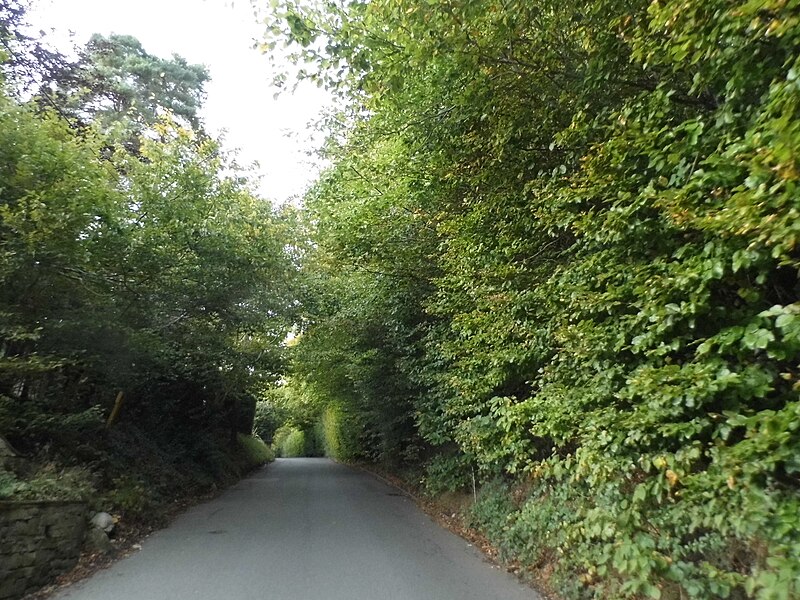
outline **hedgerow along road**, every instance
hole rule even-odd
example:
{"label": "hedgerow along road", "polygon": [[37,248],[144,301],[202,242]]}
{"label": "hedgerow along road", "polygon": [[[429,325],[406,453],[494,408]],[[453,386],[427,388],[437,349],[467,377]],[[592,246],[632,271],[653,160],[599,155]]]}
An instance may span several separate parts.
{"label": "hedgerow along road", "polygon": [[326,459],[280,459],[244,480],[213,501],[192,508],[164,530],[143,541],[141,550],[89,579],[69,587],[56,596],[60,600],[399,600],[541,600],[538,595],[506,572],[493,566],[471,544],[440,527],[416,507],[413,501],[371,475]]}

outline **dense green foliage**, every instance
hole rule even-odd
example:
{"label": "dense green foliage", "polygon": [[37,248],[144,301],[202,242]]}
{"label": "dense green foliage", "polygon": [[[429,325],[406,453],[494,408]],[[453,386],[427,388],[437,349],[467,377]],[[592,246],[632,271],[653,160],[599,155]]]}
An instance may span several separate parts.
{"label": "dense green foliage", "polygon": [[306,433],[302,430],[292,426],[286,426],[279,428],[276,432],[273,443],[274,450],[277,455],[284,458],[292,458],[305,456],[306,438]]}
{"label": "dense green foliage", "polygon": [[78,60],[51,74],[43,83],[51,89],[43,89],[38,100],[40,104],[56,106],[62,116],[74,125],[90,123],[96,128],[103,131],[106,144],[121,144],[130,152],[138,154],[142,136],[167,114],[183,126],[198,132],[202,131],[199,110],[205,97],[204,85],[210,78],[204,65],[192,65],[178,55],[165,59],[149,54],[137,39],[131,36],[113,34],[107,37],[95,33],[80,52]]}
{"label": "dense green foliage", "polygon": [[258,465],[262,465],[275,459],[275,455],[271,448],[264,443],[260,438],[254,436],[239,434],[238,441],[248,458],[249,463],[254,466]]}
{"label": "dense green foliage", "polygon": [[555,583],[573,598],[792,598],[800,595],[800,354],[798,153],[800,149],[800,7],[795,0],[594,0],[340,1],[311,6],[277,2],[267,47],[285,43],[312,76],[340,93],[346,108],[331,124],[327,153],[332,165],[306,199],[310,245],[306,257],[306,316],[293,364],[299,389],[326,411],[327,438],[349,446],[344,455],[402,465],[428,464],[426,479],[438,488],[462,486],[473,467],[485,485],[474,517],[506,552],[531,565],[556,562]]}
{"label": "dense green foliage", "polygon": [[[231,482],[252,466],[270,458],[266,445],[238,434],[251,434],[257,395],[281,375],[283,341],[293,320],[292,280],[296,269],[290,247],[290,217],[252,194],[246,178],[211,139],[195,130],[195,113],[207,74],[176,57],[166,62],[146,54],[134,38],[94,38],[74,70],[87,70],[99,77],[96,87],[58,96],[64,104],[49,107],[35,94],[25,103],[9,92],[18,82],[12,79],[0,97],[0,434],[32,460],[34,472],[4,473],[0,489],[4,495],[62,496],[78,489],[110,503],[105,506],[137,515],[181,496]],[[84,102],[79,126],[67,115],[74,99]],[[183,86],[171,84],[175,71],[197,75]],[[69,484],[77,466],[80,482]],[[105,100],[120,95],[119,105]],[[126,89],[106,89],[109,82]]]}

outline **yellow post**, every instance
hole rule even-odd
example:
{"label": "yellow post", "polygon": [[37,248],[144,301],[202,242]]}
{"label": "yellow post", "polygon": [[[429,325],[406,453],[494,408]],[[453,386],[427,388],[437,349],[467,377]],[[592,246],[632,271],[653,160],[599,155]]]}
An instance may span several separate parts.
{"label": "yellow post", "polygon": [[124,393],[125,392],[121,391],[117,394],[114,406],[107,420],[106,429],[110,429],[114,425],[117,420],[123,403],[124,397]]}

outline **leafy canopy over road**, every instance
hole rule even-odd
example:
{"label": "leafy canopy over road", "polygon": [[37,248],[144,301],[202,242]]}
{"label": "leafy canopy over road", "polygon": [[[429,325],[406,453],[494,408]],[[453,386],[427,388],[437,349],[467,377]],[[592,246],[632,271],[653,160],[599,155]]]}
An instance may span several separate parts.
{"label": "leafy canopy over road", "polygon": [[[100,492],[118,509],[139,515],[185,488],[210,489],[237,469],[229,441],[251,429],[256,398],[277,379],[258,410],[260,431],[293,447],[321,441],[327,453],[419,472],[430,491],[479,487],[471,518],[510,556],[553,573],[551,583],[570,598],[793,598],[800,594],[800,306],[798,302],[800,29],[797,0],[481,0],[273,2],[265,48],[293,54],[307,76],[337,93],[343,108],[327,120],[329,168],[305,198],[305,218],[274,210],[251,195],[246,179],[204,133],[197,116],[207,75],[202,67],[149,55],[132,37],[95,37],[73,63],[25,34],[17,4],[0,0],[5,84],[0,107],[0,432],[43,464],[39,486],[66,481]],[[283,375],[283,341],[291,324],[298,324],[290,374]],[[3,472],[0,490],[6,496],[31,485]],[[126,404],[103,428],[120,390]]]}

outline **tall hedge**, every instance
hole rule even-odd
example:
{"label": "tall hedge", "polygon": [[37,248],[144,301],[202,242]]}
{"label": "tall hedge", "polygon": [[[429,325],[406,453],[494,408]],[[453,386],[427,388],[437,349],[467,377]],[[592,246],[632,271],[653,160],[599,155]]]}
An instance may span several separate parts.
{"label": "tall hedge", "polygon": [[[800,33],[798,2],[790,0],[522,1],[375,0],[310,7],[284,3],[275,10],[271,41],[285,41],[316,77],[341,95],[345,108],[328,144],[332,166],[306,200],[317,247],[307,270],[312,281],[326,281],[311,305],[297,369],[310,380],[335,374],[338,407],[344,396],[364,421],[363,454],[378,457],[387,445],[411,462],[433,460],[427,477],[457,484],[472,467],[488,485],[475,516],[505,550],[531,564],[555,562],[558,586],[575,598],[792,598],[800,595],[800,305],[798,301]],[[326,363],[302,359],[326,354]]]}

